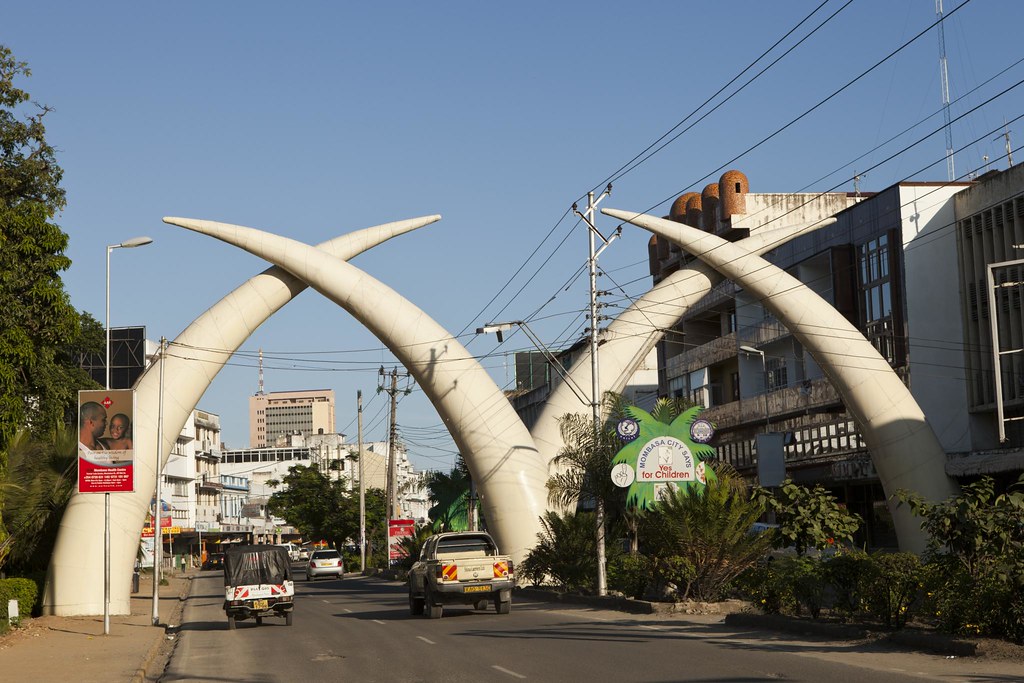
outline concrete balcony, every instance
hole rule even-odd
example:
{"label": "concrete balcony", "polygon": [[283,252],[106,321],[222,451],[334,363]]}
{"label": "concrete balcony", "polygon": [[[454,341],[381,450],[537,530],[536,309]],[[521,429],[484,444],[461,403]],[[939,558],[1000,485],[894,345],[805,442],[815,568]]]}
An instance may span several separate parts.
{"label": "concrete balcony", "polygon": [[[805,382],[795,386],[790,386],[768,393],[768,416],[773,423],[791,415],[817,411],[842,405],[839,395],[827,378],[820,378]],[[713,422],[720,428],[731,427],[744,424],[765,423],[765,408],[764,395],[762,394],[706,409],[700,416]]]}
{"label": "concrete balcony", "polygon": [[666,378],[670,380],[729,359],[737,355],[737,343],[735,333],[730,333],[711,342],[688,350],[683,353],[668,359],[666,366]]}

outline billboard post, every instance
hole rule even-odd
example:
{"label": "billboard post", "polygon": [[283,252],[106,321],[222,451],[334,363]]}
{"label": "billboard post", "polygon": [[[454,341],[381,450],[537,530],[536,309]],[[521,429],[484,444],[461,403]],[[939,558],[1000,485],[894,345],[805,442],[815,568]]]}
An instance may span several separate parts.
{"label": "billboard post", "polygon": [[79,392],[78,469],[77,485],[79,493],[104,493],[104,634],[109,635],[110,555],[110,492],[134,492],[134,425],[135,399],[133,390],[84,390]]}

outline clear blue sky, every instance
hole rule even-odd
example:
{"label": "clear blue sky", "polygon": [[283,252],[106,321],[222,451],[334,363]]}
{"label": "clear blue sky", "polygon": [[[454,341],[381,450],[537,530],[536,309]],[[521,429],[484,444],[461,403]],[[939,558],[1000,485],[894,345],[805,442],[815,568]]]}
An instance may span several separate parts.
{"label": "clear blue sky", "polygon": [[[55,111],[47,117],[49,141],[58,148],[69,204],[58,222],[69,235],[73,266],[64,277],[74,305],[103,321],[105,246],[140,234],[154,237],[154,245],[113,254],[111,326],[145,325],[149,338],[175,337],[190,321],[265,264],[231,246],[161,223],[166,214],[261,227],[311,244],[369,225],[426,214],[443,214],[441,223],[381,246],[352,261],[410,299],[455,334],[493,320],[529,319],[549,346],[567,344],[580,336],[587,299],[583,278],[564,286],[587,258],[587,233],[565,211],[688,115],[814,10],[821,0],[704,2],[345,3],[41,2],[5,7],[0,40],[31,66],[33,77],[20,85]],[[838,10],[838,15],[732,99],[640,166],[614,181],[614,193],[601,206],[665,214],[673,197],[718,179],[722,166],[744,170],[754,192],[853,190],[849,179],[942,125],[938,39],[934,29],[801,120],[737,161],[730,161],[879,62],[935,20],[934,1],[831,0],[711,107]],[[339,308],[309,290],[257,331],[199,404],[222,417],[223,438],[230,447],[248,446],[247,403],[257,387],[256,349],[267,352],[266,390],[336,389],[339,429],[355,439],[355,391],[363,390],[366,440],[386,438],[386,394],[376,394],[378,366],[393,367],[392,355]],[[986,85],[982,84],[1020,59],[1024,4],[1016,0],[945,0],[947,47],[954,118],[1024,78],[1024,65],[1014,66]],[[956,157],[956,173],[1005,165],[1003,142],[985,133],[1024,113],[1024,85],[955,123],[951,134],[956,148],[981,138]],[[649,286],[645,233],[629,226],[601,258],[611,315]],[[422,392],[415,391],[399,403],[399,425],[417,467],[448,469],[455,449]],[[942,133],[866,174],[860,189],[877,190],[904,179],[946,181]],[[530,347],[521,334],[497,348],[495,338],[463,338],[503,386],[513,380],[502,355]],[[540,245],[538,253],[494,302],[494,297]],[[876,146],[930,116],[921,126],[876,150]],[[1024,124],[1009,126],[1024,146]],[[616,224],[602,217],[598,224],[609,233]]]}

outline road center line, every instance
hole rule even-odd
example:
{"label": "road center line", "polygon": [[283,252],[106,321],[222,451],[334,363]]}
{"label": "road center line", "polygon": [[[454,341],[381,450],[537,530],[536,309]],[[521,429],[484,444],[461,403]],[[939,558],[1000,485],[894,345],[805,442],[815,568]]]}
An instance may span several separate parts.
{"label": "road center line", "polygon": [[652,630],[661,630],[660,627],[643,624],[641,624],[640,627]]}
{"label": "road center line", "polygon": [[375,619],[374,618],[373,622],[382,625],[386,625],[386,623],[387,622]]}
{"label": "road center line", "polygon": [[417,638],[425,642],[425,643],[433,645],[437,643],[425,637],[421,636],[417,636]]}
{"label": "road center line", "polygon": [[352,613],[352,610],[345,608],[343,608],[343,611],[346,613]]}
{"label": "road center line", "polygon": [[526,676],[497,665],[492,665],[492,668],[503,673],[510,675],[517,678],[524,679],[526,678]]}

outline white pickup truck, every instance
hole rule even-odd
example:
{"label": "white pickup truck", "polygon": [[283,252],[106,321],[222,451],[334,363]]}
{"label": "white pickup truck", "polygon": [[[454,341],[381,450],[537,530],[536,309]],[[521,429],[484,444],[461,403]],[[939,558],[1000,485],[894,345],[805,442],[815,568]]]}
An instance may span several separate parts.
{"label": "white pickup truck", "polygon": [[509,614],[511,607],[511,595],[514,584],[513,563],[509,556],[500,554],[494,540],[486,532],[452,532],[433,535],[425,542],[418,560],[409,571],[409,605],[412,616],[426,614],[432,619],[441,618],[444,604],[469,604],[481,611],[493,603],[498,614]]}

